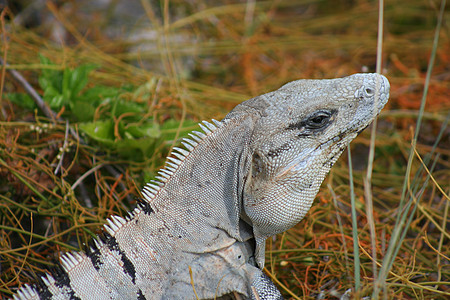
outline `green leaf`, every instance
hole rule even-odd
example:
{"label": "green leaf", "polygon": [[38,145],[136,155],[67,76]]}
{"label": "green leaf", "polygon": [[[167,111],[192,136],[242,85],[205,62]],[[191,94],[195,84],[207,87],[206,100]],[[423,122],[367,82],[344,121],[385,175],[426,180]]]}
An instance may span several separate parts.
{"label": "green leaf", "polygon": [[96,108],[91,104],[87,102],[83,102],[79,101],[74,105],[71,105],[71,110],[74,115],[79,122],[88,122],[93,120]]}
{"label": "green leaf", "polygon": [[[68,79],[67,87],[70,92],[72,96],[71,98],[76,98],[86,85],[87,85],[89,73],[96,68],[96,66],[91,64],[84,64],[68,72]],[[65,92],[64,88],[62,92]]]}
{"label": "green leaf", "polygon": [[[63,90],[62,89],[62,86],[63,72],[59,70],[55,70],[48,68],[42,68],[42,72],[38,80],[40,87],[44,90],[45,90],[50,87],[59,91]],[[40,54],[39,53],[39,57],[42,64],[45,65],[53,66],[54,64],[47,58]]]}
{"label": "green leaf", "polygon": [[110,121],[101,121],[85,123],[80,124],[80,129],[91,138],[108,146],[113,146],[115,138],[114,137],[114,122]]}
{"label": "green leaf", "polygon": [[62,87],[60,91],[60,93],[65,97],[63,98],[68,99],[69,104],[70,103],[72,99],[72,92],[70,88],[70,82],[71,70],[67,69],[64,69],[63,74],[62,83]]}
{"label": "green leaf", "polygon": [[112,105],[111,114],[116,117],[118,117],[126,113],[127,114],[131,114],[129,113],[133,114],[126,117],[125,118],[130,121],[132,120],[139,121],[140,121],[142,117],[142,113],[145,113],[146,109],[146,105],[144,104],[140,104],[130,101],[115,98],[112,102]]}
{"label": "green leaf", "polygon": [[58,110],[63,107],[66,101],[65,100],[63,96],[58,94],[50,98],[51,97],[47,97],[43,99],[49,104],[52,109],[58,109]]}
{"label": "green leaf", "polygon": [[33,100],[28,94],[20,93],[7,93],[4,97],[13,103],[19,106],[30,110],[34,110],[37,106],[35,102]]}
{"label": "green leaf", "polygon": [[77,101],[89,102],[90,103],[94,106],[96,107],[101,104],[106,103],[111,101],[110,97],[111,98],[117,98],[120,92],[120,89],[113,87],[98,85],[94,86],[94,87],[86,89],[77,99]]}
{"label": "green leaf", "polygon": [[117,152],[121,157],[135,161],[143,161],[151,156],[155,150],[156,139],[152,138],[142,138],[140,139],[126,139],[117,141],[114,146],[115,146]]}
{"label": "green leaf", "polygon": [[143,123],[145,124],[132,125],[127,126],[127,128],[125,134],[127,134],[127,137],[140,138],[144,137],[159,138],[161,135],[161,131],[159,125],[156,123]]}

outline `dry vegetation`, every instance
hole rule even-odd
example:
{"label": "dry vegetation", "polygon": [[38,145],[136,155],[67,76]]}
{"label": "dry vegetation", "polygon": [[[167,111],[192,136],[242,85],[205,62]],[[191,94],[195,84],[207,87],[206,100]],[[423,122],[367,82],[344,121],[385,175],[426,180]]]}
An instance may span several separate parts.
{"label": "dry vegetation", "polygon": [[[0,124],[0,298],[10,296],[18,286],[33,281],[36,275],[54,264],[61,252],[78,249],[98,232],[109,214],[124,215],[135,203],[140,187],[155,174],[171,147],[200,120],[223,117],[235,104],[248,98],[277,88],[288,81],[301,78],[333,78],[364,71],[375,72],[376,62],[378,10],[376,1],[331,1],[303,0],[254,2],[218,1],[114,1],[107,8],[95,7],[94,1],[36,1],[32,9],[22,1],[12,1],[11,7],[3,8],[1,16],[1,57],[4,62],[1,75]],[[450,70],[449,8],[445,10],[437,47],[432,49],[441,2],[421,0],[404,1],[387,0],[385,4],[382,71],[391,81],[391,99],[378,121],[373,164],[368,163],[371,130],[366,130],[352,144],[353,179],[349,176],[348,157],[344,154],[325,181],[315,203],[306,218],[296,227],[268,242],[267,271],[287,299],[337,299],[352,287],[351,298],[374,295],[386,299],[448,299],[450,292],[449,158]],[[54,113],[44,111],[35,105],[24,85],[24,81],[45,99]],[[356,222],[352,222],[351,187],[350,181],[354,186]],[[428,88],[424,89],[432,53],[435,57]],[[137,9],[124,10],[121,2],[133,3]],[[24,77],[20,82],[14,70]],[[94,123],[101,132],[93,131]],[[354,229],[359,241],[354,242]],[[368,164],[374,172],[367,172]]]}

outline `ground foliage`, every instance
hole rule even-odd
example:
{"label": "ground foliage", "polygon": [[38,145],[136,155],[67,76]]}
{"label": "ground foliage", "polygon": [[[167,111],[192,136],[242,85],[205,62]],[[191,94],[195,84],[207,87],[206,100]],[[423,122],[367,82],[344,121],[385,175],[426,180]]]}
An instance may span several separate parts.
{"label": "ground foliage", "polygon": [[[274,1],[118,1],[104,2],[103,1],[12,1],[1,12],[1,55],[3,62],[1,81],[0,156],[0,297],[10,296],[18,286],[32,281],[37,274],[52,266],[62,252],[78,249],[101,230],[101,225],[110,214],[123,215],[134,206],[142,185],[154,176],[171,147],[202,119],[221,118],[236,104],[251,97],[277,88],[288,81],[301,78],[334,78],[358,72],[375,72],[378,10],[375,1],[320,1],[316,0]],[[371,185],[373,202],[365,192],[371,130],[364,131],[351,145],[361,281],[361,289],[347,292],[354,297],[371,296],[396,226],[394,221],[405,210],[411,218],[386,279],[382,280],[380,297],[391,299],[444,299],[450,295],[449,177],[450,45],[447,7],[438,47],[413,160],[407,164],[424,91],[424,83],[431,53],[440,2],[419,0],[405,1],[387,0],[384,11],[384,35],[382,72],[391,81],[391,99],[378,121]],[[345,153],[325,181],[309,214],[298,226],[268,242],[266,271],[278,285],[287,299],[337,299],[356,285],[355,258],[353,244],[348,159]],[[51,111],[46,113],[36,103],[25,88],[26,83],[41,96]],[[399,207],[405,185],[410,205]],[[14,71],[24,76],[21,82]]]}

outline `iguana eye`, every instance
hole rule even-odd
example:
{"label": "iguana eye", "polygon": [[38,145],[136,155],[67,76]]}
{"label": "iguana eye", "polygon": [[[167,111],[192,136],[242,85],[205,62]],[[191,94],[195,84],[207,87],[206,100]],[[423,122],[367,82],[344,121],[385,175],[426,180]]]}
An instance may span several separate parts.
{"label": "iguana eye", "polygon": [[313,115],[308,118],[305,123],[307,129],[318,129],[322,128],[328,124],[332,114],[330,112],[324,111],[318,111]]}
{"label": "iguana eye", "polygon": [[289,125],[286,129],[289,130],[299,130],[296,136],[303,137],[309,136],[318,130],[322,130],[327,127],[331,124],[334,118],[333,117],[338,110],[320,110],[311,114],[307,117],[300,121]]}

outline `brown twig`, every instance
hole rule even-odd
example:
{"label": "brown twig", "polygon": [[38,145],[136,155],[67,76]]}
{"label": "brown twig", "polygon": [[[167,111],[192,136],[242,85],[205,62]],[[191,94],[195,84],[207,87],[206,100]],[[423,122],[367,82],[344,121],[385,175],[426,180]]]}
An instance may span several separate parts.
{"label": "brown twig", "polygon": [[0,58],[0,64],[6,68],[8,69],[7,70],[15,80],[21,84],[25,90],[31,97],[34,101],[38,107],[44,114],[47,117],[53,121],[54,125],[58,119],[56,113],[53,112],[47,105],[42,98],[36,91],[19,72],[13,69],[8,68],[8,64],[4,62],[2,58]]}

